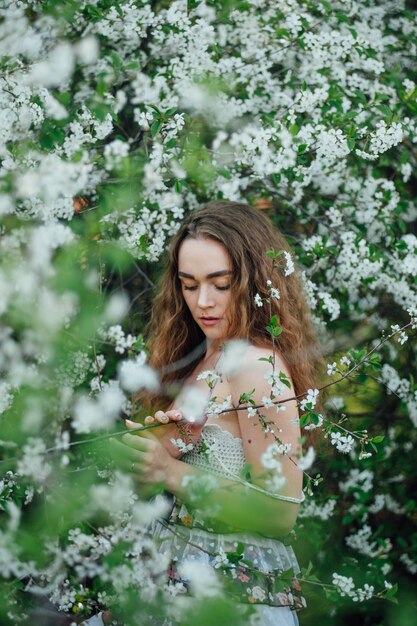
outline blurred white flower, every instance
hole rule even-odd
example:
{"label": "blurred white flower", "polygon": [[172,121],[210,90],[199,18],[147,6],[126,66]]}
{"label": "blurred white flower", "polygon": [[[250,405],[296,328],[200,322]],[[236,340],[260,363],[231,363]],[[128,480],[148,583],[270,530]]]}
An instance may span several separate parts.
{"label": "blurred white flower", "polygon": [[213,568],[207,564],[195,561],[188,560],[181,563],[178,568],[179,575],[188,582],[194,595],[199,598],[206,597],[212,597],[221,595],[222,591],[222,585]]}
{"label": "blurred white flower", "polygon": [[142,357],[123,361],[119,366],[119,378],[122,388],[131,393],[144,389],[155,392],[159,387],[159,380],[156,371],[148,365],[142,363]]}
{"label": "blurred white flower", "polygon": [[99,43],[96,37],[92,36],[86,36],[79,41],[75,46],[75,51],[78,59],[82,64],[87,65],[94,63],[97,59],[99,54]]}
{"label": "blurred white flower", "polygon": [[192,423],[199,422],[203,417],[208,404],[208,397],[200,390],[194,386],[187,386],[181,395],[179,401],[179,405],[183,415],[186,420]]}
{"label": "blurred white flower", "polygon": [[300,470],[305,471],[311,468],[315,459],[315,452],[314,448],[310,446],[307,451],[307,452],[302,458],[297,461],[297,465]]}
{"label": "blurred white flower", "polygon": [[126,315],[129,309],[129,298],[125,292],[118,292],[110,296],[106,304],[104,315],[106,321],[111,324],[115,324],[122,321]]}
{"label": "blurred white flower", "polygon": [[121,411],[126,401],[126,399],[122,391],[114,380],[112,384],[107,386],[99,392],[95,398],[83,396],[78,399],[75,404],[73,413],[72,426],[76,433],[88,433],[113,426]]}
{"label": "blurred white flower", "polygon": [[241,371],[245,364],[244,358],[249,344],[247,341],[241,340],[233,340],[226,343],[219,367],[221,369],[221,373],[227,376],[231,376],[236,374]]}

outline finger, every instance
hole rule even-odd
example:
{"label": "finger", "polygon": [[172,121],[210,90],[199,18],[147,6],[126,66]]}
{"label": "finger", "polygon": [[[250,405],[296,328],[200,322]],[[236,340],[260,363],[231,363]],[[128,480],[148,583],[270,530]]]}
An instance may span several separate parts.
{"label": "finger", "polygon": [[128,461],[133,462],[131,461],[140,462],[142,459],[141,455],[144,453],[121,442],[116,439],[109,439],[112,446],[112,454],[117,458],[119,462]]}
{"label": "finger", "polygon": [[125,424],[128,429],[141,429],[143,428],[142,424],[134,422],[128,419],[125,419]]}
{"label": "finger", "polygon": [[155,413],[155,419],[161,423],[167,423],[169,422],[169,418],[167,414],[164,412],[160,410]]}
{"label": "finger", "polygon": [[166,412],[166,414],[172,422],[173,421],[180,421],[182,418],[183,417],[181,411],[177,409],[173,409]]}
{"label": "finger", "polygon": [[155,422],[155,418],[154,417],[149,415],[150,416],[146,416],[144,420],[144,424],[149,425],[154,423]]}
{"label": "finger", "polygon": [[[150,440],[155,441],[159,441],[159,440],[151,431],[151,429],[147,429],[139,433],[135,433],[135,436],[138,438]],[[127,444],[130,445],[130,444],[131,443]]]}
{"label": "finger", "polygon": [[150,450],[154,446],[156,438],[150,433],[144,433],[139,436],[134,435],[130,434],[123,435],[122,442],[128,446],[132,447],[137,450],[142,452],[146,452]]}

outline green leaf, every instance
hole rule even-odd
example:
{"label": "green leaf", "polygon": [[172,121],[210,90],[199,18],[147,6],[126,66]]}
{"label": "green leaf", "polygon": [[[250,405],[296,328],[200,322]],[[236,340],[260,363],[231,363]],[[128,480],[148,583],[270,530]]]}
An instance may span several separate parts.
{"label": "green leaf", "polygon": [[347,140],[347,144],[350,151],[353,151],[355,147],[356,142],[354,141],[356,140],[351,137],[348,137]]}
{"label": "green leaf", "polygon": [[172,137],[166,144],[164,144],[167,149],[172,149],[170,148],[176,147],[177,143],[177,142],[176,138]]}
{"label": "green leaf", "polygon": [[385,437],[383,435],[379,435],[374,437],[371,439],[371,442],[376,443],[381,443],[384,439]]}
{"label": "green leaf", "polygon": [[250,396],[252,396],[255,391],[255,389],[253,389],[249,392],[245,392],[240,395],[239,400],[239,404],[243,404],[245,405],[249,403],[251,404],[255,404],[253,400]]}
{"label": "green leaf", "polygon": [[276,327],[278,324],[278,317],[275,315],[271,317],[270,322],[270,326],[272,327]]}
{"label": "green leaf", "polygon": [[162,121],[158,120],[154,122],[153,123],[151,127],[151,136],[154,137],[157,135],[162,125]]}
{"label": "green leaf", "polygon": [[160,110],[156,105],[151,104],[147,105],[154,110],[161,116],[162,116],[162,114]]}
{"label": "green leaf", "polygon": [[283,384],[289,388],[291,388],[291,382],[284,372],[280,372],[279,377],[279,379]]}
{"label": "green leaf", "polygon": [[392,114],[392,112],[389,107],[385,104],[381,104],[376,107],[384,114],[384,116],[387,118],[391,118]]}

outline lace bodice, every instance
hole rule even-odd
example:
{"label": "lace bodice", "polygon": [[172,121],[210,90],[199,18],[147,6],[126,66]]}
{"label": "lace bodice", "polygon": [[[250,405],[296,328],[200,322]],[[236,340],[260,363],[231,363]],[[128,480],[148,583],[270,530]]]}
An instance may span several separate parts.
{"label": "lace bodice", "polygon": [[183,461],[189,464],[209,471],[219,476],[230,478],[238,477],[245,464],[245,458],[243,447],[242,439],[233,435],[216,424],[206,424],[202,432],[200,439],[195,446],[193,450],[185,454],[182,458]]}
{"label": "lace bodice", "polygon": [[246,461],[244,453],[242,439],[233,435],[216,424],[205,424],[200,438],[193,450],[187,453],[182,457],[182,461],[208,471],[213,474],[241,482],[246,485],[246,487],[268,495],[273,498],[295,503],[300,503],[304,501],[304,494],[299,498],[272,493],[244,480],[241,475],[241,470],[244,468]]}

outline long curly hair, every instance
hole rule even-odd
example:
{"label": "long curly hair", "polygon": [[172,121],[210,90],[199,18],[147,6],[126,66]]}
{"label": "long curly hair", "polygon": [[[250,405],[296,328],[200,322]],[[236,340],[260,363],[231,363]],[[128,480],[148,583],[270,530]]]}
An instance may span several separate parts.
{"label": "long curly hair", "polygon": [[[286,276],[283,267],[266,254],[269,249],[291,253],[287,243],[264,214],[244,203],[215,200],[190,213],[172,240],[167,261],[158,286],[148,330],[150,355],[149,364],[160,372],[164,389],[172,388],[177,391],[180,383],[194,368],[205,352],[205,336],[193,318],[184,300],[178,273],[178,258],[181,245],[185,239],[194,238],[211,239],[223,244],[231,258],[232,268],[231,294],[234,307],[231,313],[229,338],[245,339],[257,346],[272,347],[272,339],[266,328],[270,321],[271,314],[277,316],[282,332],[275,342],[275,347],[288,366],[296,396],[316,386],[322,358],[311,322],[301,283],[296,271]],[[280,299],[271,298],[270,305],[257,306],[254,299],[257,292],[263,299],[270,296],[267,280],[280,292]],[[171,401],[170,394],[149,397],[147,405],[153,408],[167,408]],[[285,258],[282,253],[277,259]]]}

